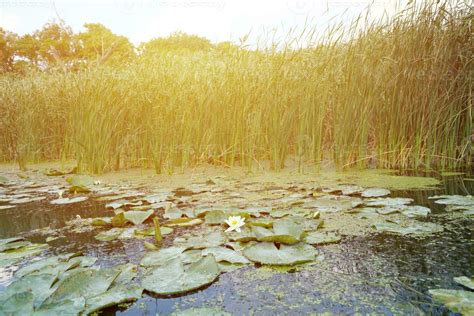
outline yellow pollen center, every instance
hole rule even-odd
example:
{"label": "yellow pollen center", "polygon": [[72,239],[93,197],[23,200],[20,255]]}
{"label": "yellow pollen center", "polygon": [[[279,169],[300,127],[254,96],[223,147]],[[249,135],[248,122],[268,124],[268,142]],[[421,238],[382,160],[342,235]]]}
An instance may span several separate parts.
{"label": "yellow pollen center", "polygon": [[233,226],[238,224],[238,221],[234,219],[235,220],[231,220],[231,225]]}

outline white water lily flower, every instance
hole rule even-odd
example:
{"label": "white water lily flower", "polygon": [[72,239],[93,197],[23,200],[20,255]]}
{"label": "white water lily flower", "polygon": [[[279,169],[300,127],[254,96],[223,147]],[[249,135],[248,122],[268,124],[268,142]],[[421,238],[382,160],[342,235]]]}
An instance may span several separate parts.
{"label": "white water lily flower", "polygon": [[101,183],[101,181],[100,180],[96,180],[95,182],[94,180],[94,185],[100,185]]}
{"label": "white water lily flower", "polygon": [[61,198],[63,197],[64,190],[60,190],[57,192],[60,199]]}
{"label": "white water lily flower", "polygon": [[244,226],[245,224],[245,218],[244,218],[240,216],[231,216],[224,222],[230,227],[225,231],[228,232],[229,232],[234,230],[240,233],[241,231],[240,227]]}

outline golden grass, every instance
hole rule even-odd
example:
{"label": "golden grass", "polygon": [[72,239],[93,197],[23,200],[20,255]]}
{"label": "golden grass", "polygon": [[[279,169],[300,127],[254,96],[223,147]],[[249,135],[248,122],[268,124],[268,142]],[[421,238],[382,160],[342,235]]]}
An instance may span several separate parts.
{"label": "golden grass", "polygon": [[454,168],[470,165],[472,160],[471,136],[473,129],[472,106],[472,63],[473,53],[472,28],[473,10],[466,6],[448,8],[446,4],[426,4],[421,8],[412,6],[388,22],[374,23],[359,33],[362,17],[349,28],[336,27],[308,48],[290,49],[293,42],[281,43],[273,49],[214,51],[204,53],[186,54],[164,53],[153,58],[141,58],[132,64],[117,68],[101,67],[74,73],[53,72],[29,74],[23,77],[0,76],[0,160],[21,163],[59,159],[76,159],[81,170],[97,173],[128,167],[153,167],[159,173],[204,162],[210,162],[228,166],[241,165],[251,168],[262,161],[270,161],[272,169],[281,169],[288,158],[295,158],[300,164],[313,163],[317,166],[324,160],[333,160],[339,168],[373,164],[385,168]]}

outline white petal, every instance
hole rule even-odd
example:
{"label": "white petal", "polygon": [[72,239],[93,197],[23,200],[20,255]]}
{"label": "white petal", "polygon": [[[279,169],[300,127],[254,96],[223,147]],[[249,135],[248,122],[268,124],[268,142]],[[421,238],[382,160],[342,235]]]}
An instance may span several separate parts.
{"label": "white petal", "polygon": [[224,231],[226,232],[230,232],[236,229],[236,227],[230,226],[229,228]]}
{"label": "white petal", "polygon": [[236,229],[235,230],[239,233],[241,233],[241,231],[240,227],[236,227]]}

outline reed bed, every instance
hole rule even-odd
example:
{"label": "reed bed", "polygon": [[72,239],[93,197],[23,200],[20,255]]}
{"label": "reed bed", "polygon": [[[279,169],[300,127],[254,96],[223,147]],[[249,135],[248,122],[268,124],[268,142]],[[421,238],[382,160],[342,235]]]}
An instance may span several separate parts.
{"label": "reed bed", "polygon": [[[282,169],[290,158],[302,165],[312,164],[318,169],[323,161],[333,161],[338,168],[375,166],[383,168],[456,168],[472,165],[473,114],[472,109],[473,66],[472,9],[468,6],[448,6],[448,2],[419,6],[412,5],[392,19],[361,27],[366,21],[362,16],[349,27],[337,26],[320,36],[308,29],[302,37],[255,50],[239,49],[192,53],[165,52],[152,56],[140,56],[133,63],[113,68],[102,66],[76,72],[49,71],[31,73],[21,77],[6,74],[0,77],[0,160],[6,162],[16,161],[23,167],[27,162],[75,158],[81,170],[97,173],[131,167],[154,168],[159,173],[207,162],[228,166],[243,165],[250,169],[267,161],[274,170]],[[312,43],[306,47],[296,49],[294,43],[303,39]]]}

